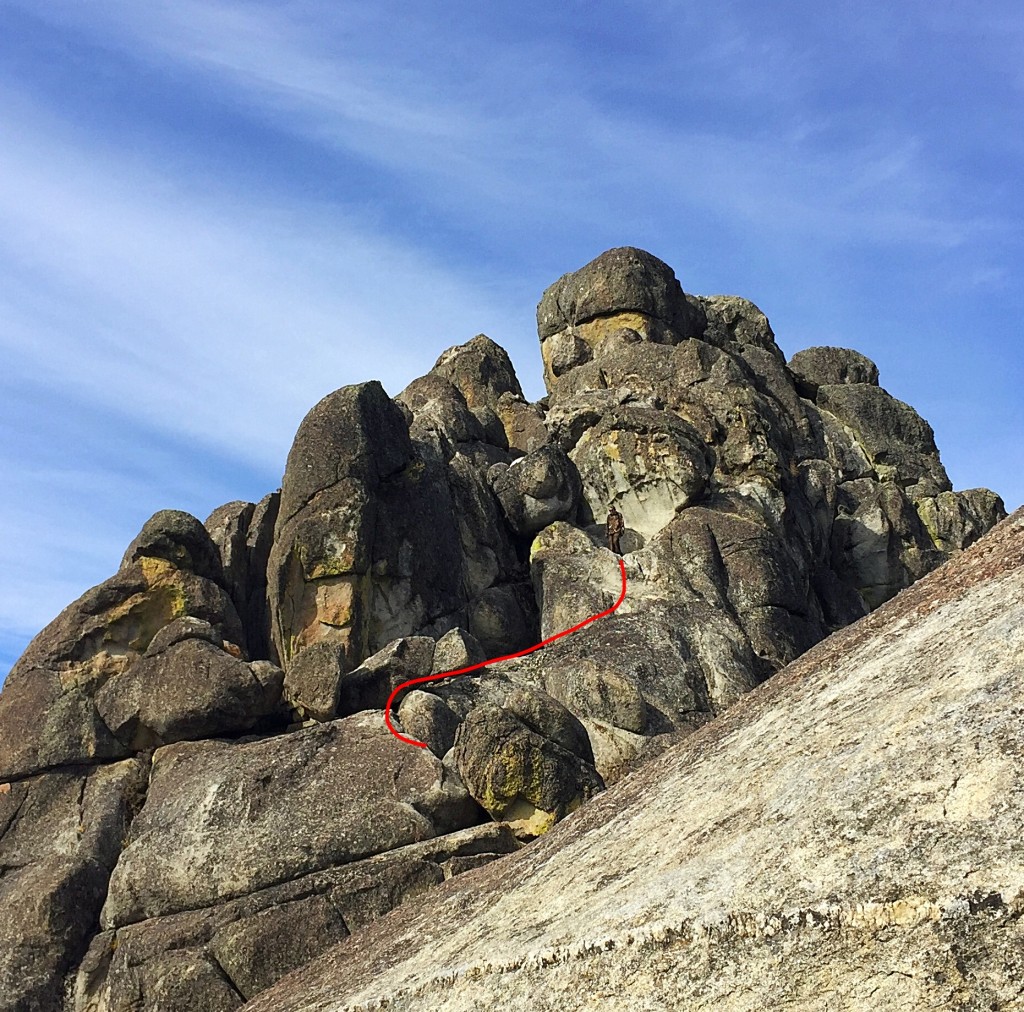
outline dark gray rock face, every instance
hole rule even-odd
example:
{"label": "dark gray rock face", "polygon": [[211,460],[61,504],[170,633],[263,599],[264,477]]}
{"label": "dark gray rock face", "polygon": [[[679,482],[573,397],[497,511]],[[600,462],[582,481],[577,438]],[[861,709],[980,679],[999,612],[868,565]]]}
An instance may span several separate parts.
{"label": "dark gray rock face", "polygon": [[87,772],[55,772],[0,786],[0,951],[0,1007],[7,1012],[50,1012],[61,1007],[64,973],[74,969],[89,943],[106,891],[107,879],[116,861],[137,800],[144,795],[146,771],[143,762],[130,760]]}
{"label": "dark gray rock face", "polygon": [[275,492],[266,496],[257,504],[238,502],[228,503],[214,511],[204,524],[220,554],[225,587],[230,595],[245,630],[251,659],[277,659],[276,653],[272,653],[267,595],[267,569],[281,495]]}
{"label": "dark gray rock face", "polygon": [[125,677],[134,665],[140,662],[156,636],[170,623],[189,616],[215,632],[216,641],[240,654],[244,636],[236,612],[224,589],[161,558],[144,556],[77,600],[35,638],[9,675],[0,694],[0,779],[18,777],[61,765],[89,763],[125,757],[130,752],[104,722],[97,709],[97,695],[112,678]]}
{"label": "dark gray rock face", "polygon": [[403,682],[430,674],[435,651],[435,642],[431,637],[417,636],[404,638],[394,641],[365,661],[355,670],[343,674],[339,680],[336,710],[341,715],[352,714],[369,709],[383,709],[391,692]]}
{"label": "dark gray rock face", "polygon": [[452,770],[427,751],[406,747],[388,734],[378,711],[280,736],[238,744],[211,741],[175,745],[156,751],[145,805],[133,824],[111,880],[98,934],[80,965],[75,986],[76,1008],[128,1012],[140,1007],[185,1012],[197,1008],[235,1008],[288,972],[374,918],[453,875],[518,847],[509,828],[478,823],[485,817]]}
{"label": "dark gray rock face", "polygon": [[[343,649],[343,669],[350,671],[394,639],[422,633],[436,635],[457,624],[483,624],[485,634],[496,628],[490,611],[475,618],[477,602],[492,588],[525,581],[525,574],[486,478],[486,469],[508,452],[481,439],[487,429],[472,412],[487,409],[509,391],[514,377],[492,353],[493,343],[479,337],[463,349],[453,349],[442,358],[442,369],[404,392],[402,406],[413,416],[411,425],[398,404],[389,400],[378,383],[346,388],[321,401],[299,429],[284,478],[282,508],[270,563],[270,598],[275,643],[291,684],[291,663],[304,649],[323,641]],[[530,602],[506,596],[504,605],[513,612],[496,625],[513,635],[530,629]]]}
{"label": "dark gray rock face", "polygon": [[865,356],[855,350],[832,347],[813,347],[796,353],[788,363],[794,378],[798,392],[803,396],[813,400],[817,397],[818,387],[846,384],[861,384],[878,385],[879,375],[877,366]]}
{"label": "dark gray rock face", "polygon": [[194,517],[182,511],[161,510],[148,520],[126,551],[121,564],[123,569],[142,558],[163,559],[170,562],[178,569],[189,572],[223,586],[224,578],[219,552],[205,527]]}
{"label": "dark gray rock face", "polygon": [[[0,944],[0,1012],[52,1012],[74,978],[65,1012],[235,1010],[293,969],[403,901],[533,839],[617,780],[700,728],[829,633],[858,619],[984,535],[1006,512],[987,489],[952,492],[927,422],[879,386],[876,366],[853,350],[813,347],[785,362],[765,314],[742,297],[687,295],[669,266],[642,250],[611,250],[550,286],[537,310],[548,397],[527,404],[507,353],[483,334],[443,352],[432,369],[393,399],[375,381],[341,388],[315,405],[298,430],[279,493],[216,508],[205,524],[176,510],[156,513],[133,542],[118,573],[71,605],[32,642],[0,692]],[[613,503],[621,512],[628,593],[614,614],[528,654],[403,689],[391,713],[400,730],[429,747],[413,748],[388,735],[381,710],[398,685],[515,654],[610,608],[621,593],[620,561],[608,548],[603,524]]]}

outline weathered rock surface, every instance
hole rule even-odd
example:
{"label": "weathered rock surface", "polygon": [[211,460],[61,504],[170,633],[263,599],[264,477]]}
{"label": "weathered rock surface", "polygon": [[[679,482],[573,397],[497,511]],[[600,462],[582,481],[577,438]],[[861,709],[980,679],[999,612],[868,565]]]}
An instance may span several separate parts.
{"label": "weathered rock surface", "polygon": [[65,771],[40,775],[15,783],[0,783],[0,1008],[14,1012],[50,1012],[61,1007],[64,974],[75,966],[89,943],[106,892],[107,880],[119,854],[122,838],[145,791],[146,765],[135,759],[93,770]]}
{"label": "weathered rock surface", "polygon": [[[532,624],[521,597],[492,593],[492,588],[526,580],[510,536],[486,479],[486,468],[509,456],[506,449],[484,440],[506,438],[495,414],[498,436],[487,435],[492,403],[519,390],[506,355],[485,337],[443,354],[434,372],[401,394],[401,406],[389,399],[377,382],[341,389],[323,400],[302,423],[289,458],[282,489],[282,504],[270,565],[270,603],[275,625],[274,640],[291,686],[291,662],[303,649],[323,641],[341,646],[348,671],[393,640],[416,634],[438,634],[455,625],[481,626],[480,635],[527,636]],[[478,601],[488,594],[508,612],[498,622],[486,610],[477,616]],[[526,644],[500,643],[508,649]]]}
{"label": "weathered rock surface", "polygon": [[161,510],[148,520],[126,551],[121,564],[122,569],[143,558],[165,559],[180,570],[193,573],[219,585],[224,585],[224,576],[218,550],[206,528],[194,517],[182,511]]}
{"label": "weathered rock surface", "polygon": [[[140,1007],[182,1012],[197,1008],[234,1008],[357,927],[449,877],[518,847],[508,827],[475,824],[485,818],[453,771],[428,752],[404,746],[387,733],[380,713],[366,712],[340,721],[309,727],[296,733],[240,743],[210,741],[169,746],[155,752],[144,806],[125,837],[124,827],[111,842],[121,852],[102,911],[102,926],[80,968],[75,986],[77,1010],[129,1011]],[[95,919],[106,884],[105,876],[91,915]]]}
{"label": "weathered rock surface", "polygon": [[220,554],[225,586],[229,593],[245,630],[251,659],[277,659],[276,652],[272,653],[267,595],[267,569],[281,494],[275,492],[266,496],[258,503],[231,502],[220,507],[209,516],[204,524]]}
{"label": "weathered rock surface", "polygon": [[[222,734],[236,734],[253,729],[277,712],[281,697],[284,672],[267,661],[244,662],[211,641],[212,627],[195,619],[179,619],[164,628],[142,658],[121,673],[112,675],[95,694],[95,705],[101,720],[116,738],[133,752],[181,741]],[[164,648],[156,640],[177,625],[189,633],[198,628],[198,634],[179,638]]]}
{"label": "weathered rock surface", "polygon": [[847,349],[814,348],[798,354],[787,366],[765,315],[749,301],[731,296],[685,297],[667,266],[629,250],[608,253],[548,289],[537,311],[550,395],[546,419],[554,444],[566,452],[581,474],[585,531],[557,522],[540,532],[531,552],[531,573],[540,610],[542,636],[549,636],[608,606],[615,597],[615,561],[604,551],[603,523],[612,504],[622,512],[630,593],[620,612],[589,634],[584,657],[576,656],[576,644],[558,644],[545,660],[546,670],[568,672],[555,681],[534,671],[532,679],[583,716],[632,732],[596,688],[600,680],[612,684],[603,655],[625,664],[648,719],[642,734],[666,733],[696,727],[825,636],[889,599],[1006,515],[996,496],[951,492],[927,422],[878,386],[878,370],[867,358]]}
{"label": "weathered rock surface", "polygon": [[878,385],[879,375],[877,366],[865,356],[851,349],[818,346],[806,349],[795,354],[788,363],[796,381],[798,392],[803,396],[813,400],[817,397],[819,387],[824,385],[853,384],[863,384]]}
{"label": "weathered rock surface", "polygon": [[579,502],[580,492],[580,480],[575,466],[557,446],[544,446],[515,461],[507,468],[497,463],[492,470],[492,486],[511,528],[516,534],[532,536],[556,520],[573,519]]}
{"label": "weathered rock surface", "polygon": [[434,891],[413,908],[387,916],[248,1004],[246,1012],[336,1012],[377,1009],[475,1012],[521,1004],[543,1010],[606,1008],[823,1009],[829,995],[861,1008],[1017,1008],[1024,978],[1024,783],[1020,774],[1024,745],[1019,703],[1024,681],[1024,510],[987,537],[858,623],[830,637],[716,721],[605,793],[521,853]]}
{"label": "weathered rock surface", "polygon": [[311,873],[221,904],[155,918],[97,934],[80,967],[75,986],[75,1008],[84,1012],[133,1012],[140,1007],[175,1012],[238,1007],[285,975],[407,899],[414,899],[444,880],[519,848],[509,828],[492,824],[473,827],[399,848],[364,860]]}
{"label": "weathered rock surface", "polygon": [[454,759],[459,772],[471,793],[494,819],[512,824],[518,832],[532,837],[547,831],[555,822],[574,811],[605,787],[593,766],[593,753],[583,726],[554,700],[519,688],[508,693],[503,707],[485,701],[473,707],[457,729],[454,742]]}
{"label": "weathered rock surface", "polygon": [[[33,641],[0,692],[0,828],[5,796],[16,806],[0,836],[0,888],[15,906],[0,1012],[47,1009],[95,934],[64,1012],[232,1009],[369,918],[568,819],[579,824],[607,783],[626,778],[707,724],[831,632],[855,621],[981,538],[1005,513],[988,490],[951,491],[927,422],[879,386],[875,365],[849,349],[811,348],[786,363],[765,314],[746,298],[686,295],[669,266],[642,250],[614,249],[550,286],[537,310],[548,397],[527,404],[507,353],[483,334],[442,353],[433,368],[393,399],[375,382],[340,388],[316,405],[298,429],[279,493],[218,507],[205,522],[173,510],[155,514],[129,548],[120,572],[70,606]],[[621,592],[619,560],[606,546],[604,524],[610,504],[621,509],[628,595],[615,613],[538,651],[402,692],[392,718],[428,749],[408,747],[386,734],[381,708],[400,683],[512,655],[610,608]],[[73,847],[68,832],[75,789],[99,821]],[[796,764],[784,715],[756,738]],[[694,783],[718,798],[712,750]],[[718,870],[700,865],[692,882],[711,881]],[[825,759],[839,790],[858,796]],[[684,821],[706,801],[695,794]],[[53,855],[36,845],[52,834]],[[96,908],[107,897],[101,933]]]}
{"label": "weathered rock surface", "polygon": [[367,713],[285,735],[242,744],[212,741],[172,745],[155,752],[147,802],[133,825],[132,836],[114,871],[102,917],[104,928],[115,928],[149,918],[220,903],[327,867],[344,864],[474,824],[482,815],[462,786],[428,750],[408,748],[388,733],[380,713]]}
{"label": "weathered rock surface", "polygon": [[538,310],[538,330],[541,338],[546,380],[554,380],[556,365],[559,374],[587,359],[583,346],[593,350],[605,336],[623,327],[631,328],[651,341],[672,343],[681,338],[700,335],[707,325],[698,301],[687,296],[669,266],[645,251],[624,246],[606,252],[576,272],[565,275],[544,292]]}
{"label": "weathered rock surface", "polygon": [[127,756],[130,748],[113,734],[97,710],[97,696],[111,678],[124,678],[143,657],[155,637],[170,623],[190,616],[214,629],[220,642],[240,653],[244,635],[230,598],[219,586],[162,558],[143,556],[72,604],[35,638],[9,675],[0,694],[0,778],[9,779],[68,764],[90,763]]}

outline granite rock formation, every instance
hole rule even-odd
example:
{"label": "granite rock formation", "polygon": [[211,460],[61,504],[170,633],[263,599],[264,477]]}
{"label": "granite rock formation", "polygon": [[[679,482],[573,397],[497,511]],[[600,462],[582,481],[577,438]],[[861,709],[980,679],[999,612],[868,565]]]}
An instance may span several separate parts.
{"label": "granite rock formation", "polygon": [[377,922],[244,1006],[247,1012],[472,1012],[521,1006],[545,1012],[608,1008],[722,1010],[862,1008],[898,1010],[1019,1008],[1024,997],[1024,728],[1019,717],[1024,674],[1024,509],[973,547],[866,618],[825,640],[715,721],[603,794],[527,849],[433,892]]}
{"label": "granite rock formation", "polygon": [[[0,1012],[126,1012],[237,1008],[288,972],[413,895],[534,841],[566,817],[602,804],[604,788],[705,727],[780,669],[978,541],[1005,513],[987,489],[952,492],[927,422],[880,387],[875,365],[852,350],[812,347],[786,363],[765,316],[747,299],[685,294],[671,269],[648,252],[614,249],[547,289],[537,312],[548,397],[528,404],[506,352],[483,334],[442,354],[432,369],[392,399],[376,381],[339,388],[314,407],[299,427],[279,489],[258,503],[228,502],[203,522],[176,510],[156,513],[129,547],[117,573],[72,604],[33,640],[0,691],[0,909],[17,913],[0,921]],[[601,526],[612,503],[622,511],[629,594],[615,614],[539,651],[400,694],[392,717],[427,749],[409,747],[388,734],[381,709],[400,683],[514,654],[609,607],[619,596],[620,573]]]}

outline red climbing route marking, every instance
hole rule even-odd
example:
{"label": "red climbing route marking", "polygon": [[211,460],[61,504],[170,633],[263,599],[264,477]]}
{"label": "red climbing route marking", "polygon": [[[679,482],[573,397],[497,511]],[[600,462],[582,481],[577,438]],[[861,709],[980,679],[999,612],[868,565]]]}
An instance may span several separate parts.
{"label": "red climbing route marking", "polygon": [[391,707],[395,698],[402,690],[415,685],[461,675],[484,667],[529,654],[596,621],[613,613],[622,603],[626,595],[627,585],[626,571],[624,561],[618,558],[621,575],[621,592],[616,602],[609,608],[588,618],[577,624],[553,635],[532,646],[518,652],[487,660],[459,669],[417,678],[401,683],[389,695],[384,711],[385,721],[390,732],[401,741],[422,748],[428,747],[425,743],[404,735],[395,729],[391,721]]}

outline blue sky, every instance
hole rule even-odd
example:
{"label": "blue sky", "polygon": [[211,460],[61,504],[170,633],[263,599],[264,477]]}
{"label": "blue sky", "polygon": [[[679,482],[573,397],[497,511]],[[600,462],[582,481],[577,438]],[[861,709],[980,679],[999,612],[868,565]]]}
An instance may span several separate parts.
{"label": "blue sky", "polygon": [[83,591],[111,574],[142,522],[158,508],[183,508],[202,518],[225,500],[256,499],[278,486],[289,443],[302,416],[322,395],[344,384],[378,377],[393,395],[431,366],[441,350],[484,331],[509,350],[529,397],[542,395],[534,310],[544,286],[613,245],[641,245],[671,264],[688,292],[743,294],[765,310],[787,355],[815,343],[855,347],[879,363],[882,384],[930,420],[955,487],[991,486],[1012,509],[1024,500],[1021,264],[1024,260],[1024,17],[1016,3],[866,2],[840,12],[816,3],[563,2],[500,4],[221,0],[0,0],[0,678],[36,631]]}

